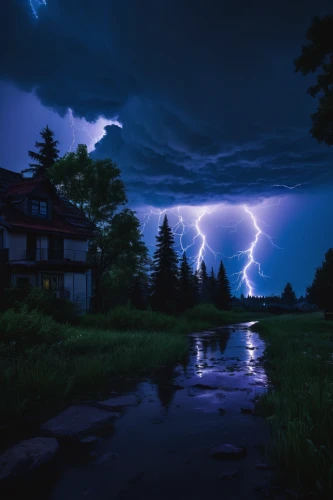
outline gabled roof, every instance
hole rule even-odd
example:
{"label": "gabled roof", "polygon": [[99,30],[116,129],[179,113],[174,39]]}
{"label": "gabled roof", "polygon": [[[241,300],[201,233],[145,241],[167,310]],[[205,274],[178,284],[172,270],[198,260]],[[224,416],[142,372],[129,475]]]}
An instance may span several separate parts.
{"label": "gabled roof", "polygon": [[22,179],[21,181],[17,182],[9,187],[5,193],[5,197],[9,197],[25,195],[32,193],[34,189],[42,184],[45,180],[45,176],[38,176],[38,177]]}
{"label": "gabled roof", "polygon": [[[44,175],[40,175],[33,178],[22,179],[22,177],[8,188],[2,195],[2,199],[3,205],[0,211],[1,220],[1,224],[14,228],[23,229],[34,231],[44,231],[48,232],[61,233],[75,237],[89,238],[93,237],[96,228],[77,207],[64,198],[59,195],[51,183]],[[14,204],[17,197],[25,197],[34,192],[34,190],[38,188],[46,191],[52,200],[52,220],[40,219],[27,215],[19,208]]]}
{"label": "gabled roof", "polygon": [[0,167],[0,196],[5,192],[7,191],[9,187],[15,184],[21,180],[22,178],[22,174],[5,169]]}

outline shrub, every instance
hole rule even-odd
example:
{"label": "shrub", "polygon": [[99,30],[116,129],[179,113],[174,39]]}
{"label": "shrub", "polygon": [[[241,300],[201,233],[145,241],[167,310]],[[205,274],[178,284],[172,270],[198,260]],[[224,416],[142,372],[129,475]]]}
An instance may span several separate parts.
{"label": "shrub", "polygon": [[23,288],[14,288],[6,290],[6,299],[3,309],[13,308],[15,310],[20,310],[22,303],[26,305],[29,311],[36,310],[52,317],[56,322],[64,323],[79,324],[76,305],[66,299],[58,298],[53,296],[52,292],[45,291],[37,287],[25,287]]}
{"label": "shrub", "polygon": [[62,331],[58,324],[51,318],[36,310],[29,310],[27,305],[23,305],[19,311],[10,309],[0,314],[0,340],[6,344],[16,343],[18,349],[33,345],[44,343],[51,344],[62,338]]}

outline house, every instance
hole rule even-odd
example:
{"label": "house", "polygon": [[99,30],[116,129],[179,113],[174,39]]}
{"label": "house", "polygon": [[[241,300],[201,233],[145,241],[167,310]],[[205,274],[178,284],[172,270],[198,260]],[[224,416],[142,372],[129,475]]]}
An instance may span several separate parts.
{"label": "house", "polygon": [[65,297],[76,303],[81,311],[88,310],[92,293],[92,271],[94,266],[88,259],[88,242],[94,235],[95,228],[85,217],[81,211],[67,200],[59,195],[50,181],[43,176],[32,178],[24,178],[19,174],[0,168],[0,293],[9,286],[17,287],[30,284],[54,292],[55,297]]}

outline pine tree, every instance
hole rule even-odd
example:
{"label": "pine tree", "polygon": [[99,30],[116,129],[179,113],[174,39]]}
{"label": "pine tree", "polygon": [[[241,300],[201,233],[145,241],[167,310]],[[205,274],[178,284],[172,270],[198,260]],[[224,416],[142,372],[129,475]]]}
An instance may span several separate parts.
{"label": "pine tree", "polygon": [[184,251],[181,261],[179,276],[179,309],[181,312],[194,306],[195,304],[195,284],[193,278],[192,272],[185,253]]}
{"label": "pine tree", "polygon": [[297,300],[296,295],[293,289],[291,284],[288,282],[286,285],[282,294],[281,297],[282,302],[286,304],[291,306],[296,303]]}
{"label": "pine tree", "polygon": [[198,276],[199,274],[200,292],[200,302],[203,303],[208,303],[209,301],[209,283],[206,265],[203,259],[200,265],[199,270]]}
{"label": "pine tree", "polygon": [[333,310],[333,247],[327,251],[325,255],[325,259],[322,263],[322,265],[316,269],[315,275],[312,284],[306,289],[307,293],[307,300],[312,302],[319,307],[326,309],[330,311]]}
{"label": "pine tree", "polygon": [[193,300],[194,306],[199,304],[200,302],[200,282],[199,271],[197,270],[192,274],[193,294]]}
{"label": "pine tree", "polygon": [[229,281],[227,277],[226,271],[222,261],[221,260],[217,277],[217,298],[216,303],[218,308],[222,310],[226,310],[230,309],[231,302],[232,298],[231,293]]}
{"label": "pine tree", "polygon": [[176,253],[174,249],[174,237],[168,222],[167,216],[165,215],[163,223],[160,227],[158,236],[156,237],[157,247],[153,257],[153,262],[151,280],[151,302],[153,309],[168,313],[172,313],[176,312],[177,304],[178,280],[178,261]]}
{"label": "pine tree", "polygon": [[210,303],[215,305],[217,300],[217,282],[214,271],[213,266],[211,269],[211,272],[208,279],[208,285],[209,301]]}
{"label": "pine tree", "polygon": [[35,146],[40,152],[28,151],[29,157],[37,162],[29,164],[30,168],[23,170],[22,173],[32,173],[34,178],[38,175],[45,174],[48,169],[59,159],[59,149],[57,149],[58,141],[54,140],[54,132],[50,130],[47,125],[41,132],[40,134],[43,138],[43,142],[36,141]]}

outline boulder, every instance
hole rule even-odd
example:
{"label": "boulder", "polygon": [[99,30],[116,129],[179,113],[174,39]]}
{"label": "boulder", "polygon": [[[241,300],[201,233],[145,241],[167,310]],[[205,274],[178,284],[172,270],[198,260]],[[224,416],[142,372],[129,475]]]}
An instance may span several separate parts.
{"label": "boulder", "polygon": [[197,383],[199,384],[195,384],[193,387],[200,389],[207,390],[216,390],[220,388],[217,386],[213,386]]}
{"label": "boulder", "polygon": [[89,406],[77,405],[79,406],[72,406],[46,422],[41,427],[41,432],[46,436],[51,436],[56,438],[60,441],[75,441],[79,442],[82,438],[92,434],[111,424],[115,418],[120,416],[120,414],[107,411]]}
{"label": "boulder", "polygon": [[133,406],[138,404],[139,403],[139,399],[134,395],[124,395],[126,396],[121,396],[113,397],[103,401],[98,401],[98,405],[104,408],[109,409],[127,406]]}
{"label": "boulder", "polygon": [[0,482],[12,480],[34,472],[42,466],[50,462],[53,458],[59,447],[57,440],[53,438],[48,438],[38,437],[23,441],[10,448],[0,455]]}
{"label": "boulder", "polygon": [[246,456],[246,448],[244,447],[238,447],[228,444],[222,444],[210,450],[210,456],[215,459],[237,459],[242,458]]}

